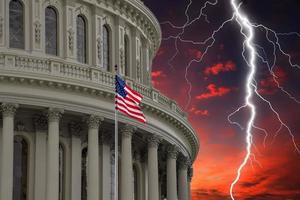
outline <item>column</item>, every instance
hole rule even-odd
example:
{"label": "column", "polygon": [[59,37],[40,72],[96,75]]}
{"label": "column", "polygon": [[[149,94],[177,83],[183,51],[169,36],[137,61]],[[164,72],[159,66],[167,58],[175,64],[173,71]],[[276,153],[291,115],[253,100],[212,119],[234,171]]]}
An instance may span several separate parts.
{"label": "column", "polygon": [[59,121],[61,117],[62,113],[63,112],[57,109],[50,108],[48,111],[48,131],[47,152],[47,159],[46,192],[46,200],[58,200],[59,196],[59,142]]}
{"label": "column", "polygon": [[83,129],[79,121],[71,121],[68,126],[69,126],[69,131],[71,134],[71,200],[81,200],[81,170],[82,160],[81,162],[82,152],[81,140],[82,134],[83,136],[82,129]]}
{"label": "column", "polygon": [[193,169],[194,168],[190,167],[188,169],[188,200],[191,200],[191,182],[193,175]]}
{"label": "column", "polygon": [[47,159],[46,161],[47,153],[47,127],[48,123],[47,118],[45,115],[35,115],[33,119],[34,123],[35,131],[35,162],[34,189],[34,198],[35,200],[44,199],[46,198],[45,193],[46,195],[46,165]]}
{"label": "column", "polygon": [[159,190],[158,171],[158,157],[157,152],[160,139],[159,137],[152,135],[154,136],[149,137],[148,140],[148,199],[151,200],[159,200]]}
{"label": "column", "polygon": [[13,160],[14,138],[14,117],[16,110],[18,106],[16,104],[4,103],[1,106],[2,113],[3,119],[2,140],[2,144],[0,144],[1,151],[1,164],[0,169],[1,169],[0,173],[1,177],[0,182],[0,199],[3,200],[12,200],[13,188]]}
{"label": "column", "polygon": [[111,140],[110,142],[111,135],[105,134],[103,133],[102,135],[100,147],[100,151],[101,157],[100,155],[101,160],[101,164],[100,169],[101,169],[100,174],[101,175],[100,186],[101,195],[100,198],[102,200],[110,200],[111,198],[111,194],[112,190],[111,185],[111,160]]}
{"label": "column", "polygon": [[179,200],[188,200],[188,187],[187,176],[187,172],[189,164],[189,162],[187,158],[183,158],[179,160],[178,182],[178,188]]}
{"label": "column", "polygon": [[87,200],[95,200],[99,199],[99,143],[98,136],[100,121],[100,117],[93,115],[91,115],[88,119],[87,121],[88,125],[88,154],[87,158],[88,158],[87,179]]}
{"label": "column", "polygon": [[133,198],[133,181],[132,183],[133,177],[133,173],[132,152],[132,143],[131,145],[132,139],[132,135],[135,129],[134,127],[129,125],[125,125],[121,132],[122,133],[121,146],[121,190],[119,197],[123,200],[132,200]]}
{"label": "column", "polygon": [[170,145],[167,149],[167,199],[170,200],[177,200],[177,183],[176,166],[176,161],[178,153],[177,147],[174,145]]}

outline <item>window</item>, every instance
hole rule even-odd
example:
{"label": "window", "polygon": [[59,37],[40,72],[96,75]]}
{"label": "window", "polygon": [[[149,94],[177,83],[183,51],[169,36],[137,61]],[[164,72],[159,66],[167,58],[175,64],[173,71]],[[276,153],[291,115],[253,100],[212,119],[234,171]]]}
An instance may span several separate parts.
{"label": "window", "polygon": [[86,22],[83,16],[79,15],[78,17],[77,15],[77,60],[82,63],[86,63],[86,38]]}
{"label": "window", "polygon": [[125,62],[125,75],[128,76],[129,70],[128,71],[129,64],[129,60],[130,60],[129,56],[130,56],[129,44],[129,40],[127,35],[125,35],[124,38],[124,48],[125,54],[124,52]]}
{"label": "window", "polygon": [[28,184],[27,186],[28,178],[28,173],[27,175],[28,167],[28,144],[24,138],[20,136],[15,136],[14,139],[14,149],[13,170],[13,200],[27,200],[27,190]]}
{"label": "window", "polygon": [[59,144],[59,200],[63,200],[64,198],[64,182],[65,184],[64,180],[65,172],[64,174],[65,168],[65,153],[64,148],[62,144]]}
{"label": "window", "polygon": [[82,169],[81,167],[82,172],[81,175],[81,200],[87,200],[87,172],[86,174],[87,170],[87,161],[88,163],[87,157],[87,153],[88,149],[86,148],[85,147],[82,151],[82,161],[81,165]]}
{"label": "window", "polygon": [[57,55],[57,24],[58,26],[57,18],[57,14],[54,8],[50,7],[47,7],[45,10],[45,39],[46,53],[49,54],[53,55]]}
{"label": "window", "polygon": [[9,46],[12,48],[24,49],[24,13],[23,4],[19,1],[21,0],[11,0],[9,4]]}
{"label": "window", "polygon": [[110,41],[109,34],[109,30],[107,26],[105,24],[103,27],[103,66],[108,72],[109,70],[109,66],[110,62],[109,51],[110,51],[109,46],[110,42],[108,41]]}

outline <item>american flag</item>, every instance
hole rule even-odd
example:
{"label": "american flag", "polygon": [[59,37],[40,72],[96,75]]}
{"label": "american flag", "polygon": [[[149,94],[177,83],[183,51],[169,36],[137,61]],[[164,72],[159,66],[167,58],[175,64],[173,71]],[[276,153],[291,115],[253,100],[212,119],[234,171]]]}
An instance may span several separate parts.
{"label": "american flag", "polygon": [[146,121],[145,117],[139,105],[141,103],[142,97],[140,94],[132,89],[127,85],[126,85],[125,81],[121,79],[118,75],[115,76],[116,92],[116,109],[133,118],[143,123],[147,122]]}

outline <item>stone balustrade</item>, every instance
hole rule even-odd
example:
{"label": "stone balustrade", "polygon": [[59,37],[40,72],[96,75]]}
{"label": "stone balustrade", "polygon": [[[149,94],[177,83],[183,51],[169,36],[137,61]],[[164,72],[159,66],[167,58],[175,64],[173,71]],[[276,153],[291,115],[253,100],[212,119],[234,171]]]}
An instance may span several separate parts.
{"label": "stone balustrade", "polygon": [[[8,71],[27,72],[33,75],[37,74],[42,75],[49,75],[53,76],[53,82],[57,76],[58,77],[89,82],[96,83],[105,86],[114,87],[114,75],[110,72],[104,71],[95,67],[87,65],[76,63],[69,63],[62,59],[48,58],[28,57],[3,53],[0,53],[0,69],[3,70]],[[129,82],[129,84],[133,89],[142,94],[144,98],[152,100],[157,103],[164,108],[168,108],[178,115],[178,116],[186,118],[186,114],[180,109],[176,103],[165,96],[161,94],[156,90],[152,88],[138,83],[134,81],[128,77],[124,78]],[[35,76],[37,80],[39,76]],[[114,91],[112,87],[110,91]],[[157,93],[157,95],[153,95],[153,93]]]}

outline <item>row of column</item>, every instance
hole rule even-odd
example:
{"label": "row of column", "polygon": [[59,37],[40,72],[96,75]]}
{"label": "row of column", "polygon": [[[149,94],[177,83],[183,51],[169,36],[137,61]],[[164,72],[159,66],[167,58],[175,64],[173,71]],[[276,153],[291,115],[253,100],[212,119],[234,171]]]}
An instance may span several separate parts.
{"label": "row of column", "polygon": [[[177,147],[173,145],[169,145],[167,149],[167,200],[190,200],[189,192],[188,173],[188,168],[190,164],[187,159],[183,158],[179,159],[178,189],[178,194],[177,191],[177,159],[179,151]],[[131,139],[134,128],[130,126],[126,126],[122,131],[121,170],[121,192],[120,196],[121,200],[133,200],[133,184],[129,181],[133,175],[132,172],[132,144]],[[158,146],[162,138],[153,135],[147,138],[148,142],[148,158],[147,162],[148,170],[148,200],[159,200],[159,184],[158,161]]]}
{"label": "row of column", "polygon": [[[2,143],[0,147],[1,158],[0,163],[0,200],[12,200],[13,178],[13,157],[14,135],[14,115],[18,106],[15,104],[9,104],[3,103],[1,107],[2,111],[3,120]],[[59,200],[59,189],[58,185],[59,181],[59,121],[64,111],[56,109],[49,109],[47,114],[48,118],[48,131],[46,167],[46,200]],[[87,200],[93,200],[99,199],[100,178],[99,161],[99,127],[100,123],[103,119],[97,116],[92,115],[87,118],[88,130],[88,153],[87,158],[89,163],[87,170]],[[167,200],[189,200],[188,168],[189,164],[186,159],[180,159],[178,170],[178,197],[177,194],[177,166],[178,149],[174,145],[167,147]],[[133,176],[132,147],[132,135],[136,129],[133,126],[125,125],[122,130],[121,147],[121,157],[120,192],[119,199],[124,200],[133,200],[133,184],[131,180]],[[159,186],[158,153],[158,146],[162,138],[153,135],[148,138],[148,200],[159,200]],[[109,191],[105,189],[106,182],[101,184],[102,192],[102,199],[108,200],[110,196]],[[110,166],[109,158],[102,162],[108,164],[106,167],[102,167],[102,174],[109,175],[104,171]]]}
{"label": "row of column", "polygon": [[[3,119],[3,123],[2,138],[0,148],[1,148],[0,173],[0,200],[12,200],[13,192],[13,158],[14,136],[14,116],[18,105],[3,103],[1,107]],[[59,126],[59,121],[63,112],[62,110],[54,109],[50,108],[47,113],[48,121],[47,153],[46,168],[46,200],[59,200]],[[87,177],[88,183],[87,192],[88,200],[92,200],[99,199],[99,153],[98,132],[101,119],[100,117],[91,115],[87,120],[88,128],[88,160],[89,160]]]}

